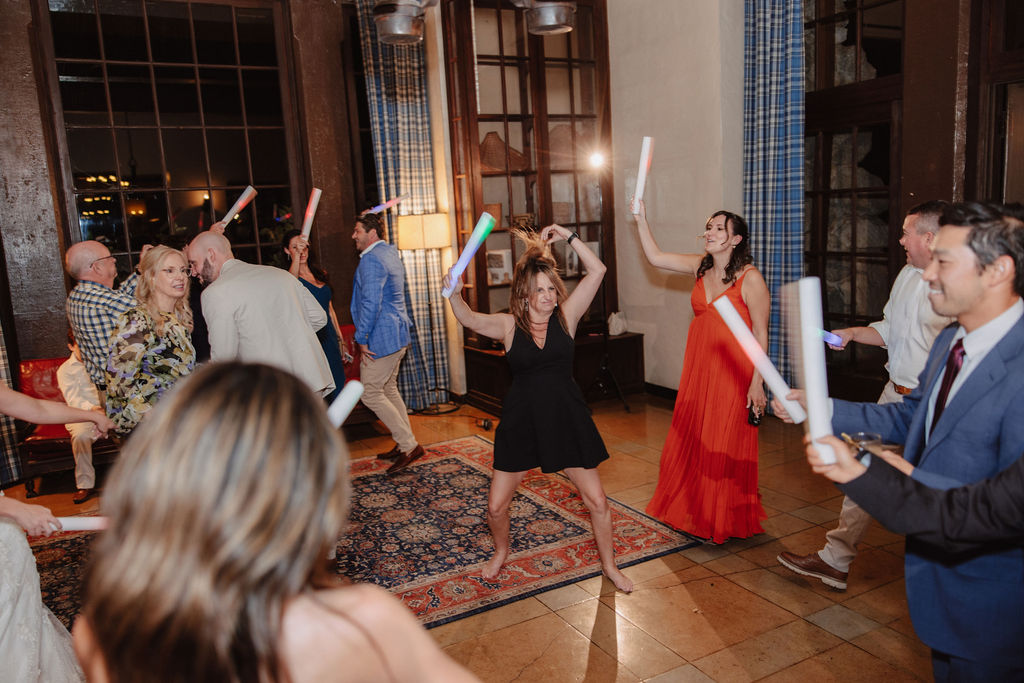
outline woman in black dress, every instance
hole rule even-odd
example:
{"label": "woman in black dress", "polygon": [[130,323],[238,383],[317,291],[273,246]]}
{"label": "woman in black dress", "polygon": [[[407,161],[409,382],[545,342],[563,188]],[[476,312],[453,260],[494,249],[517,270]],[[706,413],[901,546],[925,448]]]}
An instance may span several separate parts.
{"label": "woman in black dress", "polygon": [[[576,234],[559,225],[550,225],[537,233],[515,232],[515,236],[524,241],[527,249],[515,266],[511,288],[510,313],[484,314],[471,310],[461,296],[462,282],[452,282],[450,270],[443,284],[454,289],[449,301],[457,321],[479,334],[503,341],[514,380],[504,401],[501,421],[495,433],[494,468],[488,503],[488,520],[496,552],[483,571],[484,579],[496,579],[509,553],[509,507],[517,488],[528,470],[539,466],[544,473],[563,471],[577,488],[590,514],[603,572],[621,591],[630,592],[634,584],[615,565],[610,508],[595,467],[609,457],[579,388],[572,376],[573,340],[579,320],[587,312],[607,269]],[[575,251],[586,273],[569,296],[558,274],[549,246],[564,238]]]}

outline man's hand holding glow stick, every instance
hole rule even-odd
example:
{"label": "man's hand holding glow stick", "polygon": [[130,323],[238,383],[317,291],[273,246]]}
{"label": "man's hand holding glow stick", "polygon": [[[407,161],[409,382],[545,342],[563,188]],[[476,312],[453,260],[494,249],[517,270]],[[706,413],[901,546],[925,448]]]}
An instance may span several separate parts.
{"label": "man's hand holding glow stick", "polygon": [[307,206],[301,231],[302,236],[308,239],[310,233],[313,220],[323,191],[314,187],[311,192]]}
{"label": "man's hand holding glow stick", "polygon": [[714,301],[714,305],[744,352],[764,379],[776,397],[783,405],[796,424],[805,420],[807,416],[799,404],[786,398],[790,392],[790,388],[779,373],[737,311],[727,297],[720,297]]}
{"label": "man's hand holding glow stick", "polygon": [[640,202],[643,198],[647,176],[650,167],[653,149],[653,138],[648,136],[643,137],[637,179],[632,203],[631,212],[635,215],[639,213],[640,209]]}
{"label": "man's hand holding glow stick", "polygon": [[357,380],[351,380],[346,383],[344,387],[329,407],[327,412],[329,420],[336,427],[341,427],[363,394],[364,389],[364,385]]}
{"label": "man's hand holding glow stick", "polygon": [[238,213],[239,213],[250,203],[257,193],[257,192],[251,185],[246,187],[242,194],[235,203],[223,217],[221,222],[230,223]]}
{"label": "man's hand holding glow stick", "polygon": [[[487,212],[483,212],[480,217],[473,231],[458,260],[450,272],[451,277],[450,282],[455,283],[464,272],[470,261],[488,236],[495,225],[495,218]],[[452,284],[442,290],[442,295],[446,298],[450,298],[453,292]]]}
{"label": "man's hand holding glow stick", "polygon": [[412,196],[409,194],[404,194],[400,196],[378,205],[366,211],[366,213],[378,214],[386,211]]}

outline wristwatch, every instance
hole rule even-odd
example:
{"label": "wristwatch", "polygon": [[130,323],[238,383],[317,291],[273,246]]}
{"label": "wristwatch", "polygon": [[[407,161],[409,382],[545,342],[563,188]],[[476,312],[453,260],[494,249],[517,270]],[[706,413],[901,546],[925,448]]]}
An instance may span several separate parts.
{"label": "wristwatch", "polygon": [[578,233],[574,232],[566,239],[567,244],[571,244],[573,240],[578,239],[580,237]]}

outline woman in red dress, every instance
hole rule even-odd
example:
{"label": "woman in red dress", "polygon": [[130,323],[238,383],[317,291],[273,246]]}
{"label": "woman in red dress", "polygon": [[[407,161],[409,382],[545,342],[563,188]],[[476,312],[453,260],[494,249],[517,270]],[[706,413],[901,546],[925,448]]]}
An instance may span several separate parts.
{"label": "woman in red dress", "polygon": [[771,295],[761,274],[751,263],[748,226],[739,215],[718,210],[705,224],[705,254],[681,254],[664,252],[655,244],[642,202],[640,211],[635,217],[642,247],[649,262],[657,268],[695,276],[697,280],[690,297],[694,315],[688,331],[683,370],[669,433],[661,455],[658,485],[647,509],[648,514],[690,534],[719,543],[732,537],[745,538],[764,531],[759,523],[765,517],[758,489],[758,429],[748,423],[748,411],[762,416],[767,402],[762,380],[711,303],[721,296],[729,299],[762,347],[766,348]]}

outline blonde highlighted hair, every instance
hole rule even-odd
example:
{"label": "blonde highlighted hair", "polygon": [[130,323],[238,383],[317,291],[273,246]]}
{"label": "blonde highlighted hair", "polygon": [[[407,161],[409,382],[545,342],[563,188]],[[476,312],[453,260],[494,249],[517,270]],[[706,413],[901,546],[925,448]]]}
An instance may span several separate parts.
{"label": "blonde highlighted hair", "polygon": [[536,288],[537,274],[544,273],[555,287],[558,320],[564,331],[569,332],[561,307],[567,296],[567,291],[557,271],[557,264],[548,245],[541,238],[539,233],[516,229],[511,232],[513,238],[521,240],[526,249],[517,261],[513,272],[510,301],[510,311],[514,318],[517,326],[527,333],[531,334],[528,315],[528,300]]}
{"label": "blonde highlighted hair", "polygon": [[126,442],[104,493],[103,510],[110,518],[110,528],[96,539],[86,579],[83,614],[94,631],[111,682],[271,681],[287,678],[280,651],[282,613],[288,599],[329,582],[325,559],[343,530],[349,503],[348,453],[345,444],[327,418],[324,403],[293,375],[266,365],[230,362],[207,364],[175,386]]}
{"label": "blonde highlighted hair", "polygon": [[[187,270],[188,266],[188,260],[182,252],[167,246],[161,245],[148,250],[140,262],[140,278],[135,292],[136,298],[146,309],[153,321],[156,334],[161,337],[164,333],[164,321],[162,313],[156,305],[154,298],[154,279],[165,260],[172,254],[176,254],[181,257]],[[177,319],[190,333],[193,329],[193,316],[189,302],[190,278],[186,272],[184,293],[182,297],[177,300],[171,312]]]}

